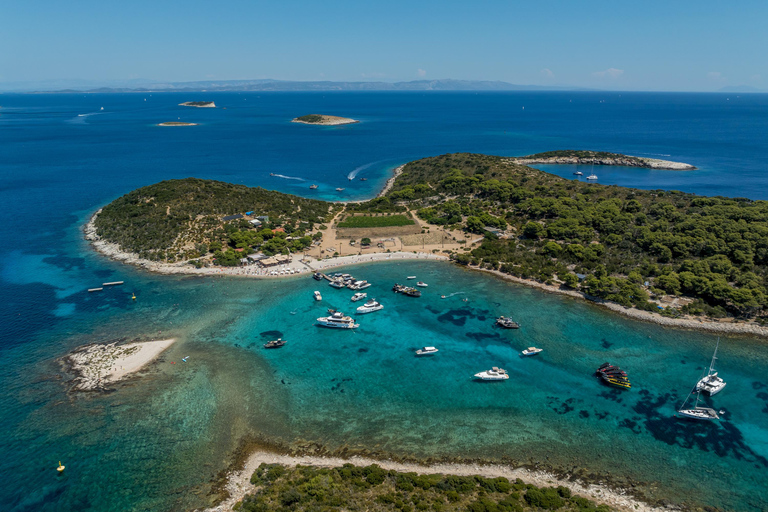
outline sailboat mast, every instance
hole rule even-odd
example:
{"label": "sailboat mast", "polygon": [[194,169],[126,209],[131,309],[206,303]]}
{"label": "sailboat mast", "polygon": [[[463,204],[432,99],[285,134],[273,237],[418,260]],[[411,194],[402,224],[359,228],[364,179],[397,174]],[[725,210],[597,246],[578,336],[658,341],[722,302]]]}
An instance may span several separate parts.
{"label": "sailboat mast", "polygon": [[714,352],[711,362],[709,370],[709,375],[713,374],[714,366],[715,362],[717,358],[716,356],[719,345],[719,337],[718,337],[715,351]]}

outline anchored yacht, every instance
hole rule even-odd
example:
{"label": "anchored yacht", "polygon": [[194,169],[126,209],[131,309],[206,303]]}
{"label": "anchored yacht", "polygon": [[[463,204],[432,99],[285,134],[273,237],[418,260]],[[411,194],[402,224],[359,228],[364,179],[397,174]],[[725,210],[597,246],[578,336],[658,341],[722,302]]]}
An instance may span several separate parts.
{"label": "anchored yacht", "polygon": [[368,313],[373,312],[380,310],[385,307],[379,303],[376,299],[368,300],[363,306],[358,307],[356,311],[360,314]]}
{"label": "anchored yacht", "polygon": [[363,299],[367,297],[367,293],[355,293],[350,300],[356,302]]}
{"label": "anchored yacht", "polygon": [[359,327],[352,318],[348,316],[344,316],[342,312],[336,311],[327,317],[322,317],[317,319],[317,326],[332,328],[353,329]]}
{"label": "anchored yacht", "polygon": [[524,356],[532,356],[537,354],[544,350],[539,348],[533,347],[529,347],[520,353]]}
{"label": "anchored yacht", "polygon": [[718,376],[718,372],[714,370],[714,366],[719,345],[719,337],[718,340],[707,375],[698,381],[696,387],[696,391],[702,391],[712,396],[718,393],[726,386],[726,382]]}
{"label": "anchored yacht", "polygon": [[505,370],[497,367],[492,367],[492,369],[486,371],[480,372],[474,375],[475,378],[486,381],[499,381],[506,380],[510,377]]}
{"label": "anchored yacht", "polygon": [[423,347],[414,353],[418,356],[423,356],[432,355],[438,352],[438,349],[435,347]]}
{"label": "anchored yacht", "polygon": [[319,291],[314,291],[314,297],[316,301],[321,301],[322,299],[322,297]]}

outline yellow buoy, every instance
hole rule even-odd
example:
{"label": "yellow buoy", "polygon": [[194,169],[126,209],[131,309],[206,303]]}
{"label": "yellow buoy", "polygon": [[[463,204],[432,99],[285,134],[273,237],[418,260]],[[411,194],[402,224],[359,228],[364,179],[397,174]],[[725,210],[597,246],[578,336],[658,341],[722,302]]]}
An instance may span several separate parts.
{"label": "yellow buoy", "polygon": [[135,294],[132,294],[132,300],[136,300],[136,298]]}
{"label": "yellow buoy", "polygon": [[60,473],[64,471],[66,466],[62,465],[61,461],[59,461],[59,466],[57,467],[57,471]]}

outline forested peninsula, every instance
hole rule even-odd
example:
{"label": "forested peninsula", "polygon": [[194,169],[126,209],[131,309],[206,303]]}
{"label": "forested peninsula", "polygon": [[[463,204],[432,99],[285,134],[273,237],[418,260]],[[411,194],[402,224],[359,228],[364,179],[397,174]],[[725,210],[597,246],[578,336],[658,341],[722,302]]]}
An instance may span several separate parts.
{"label": "forested peninsula", "polygon": [[[469,154],[448,154],[407,163],[384,196],[361,203],[329,203],[253,188],[197,179],[170,180],[136,190],[106,206],[94,221],[97,236],[151,260],[186,261],[199,266],[201,258],[216,252],[220,257],[237,248],[245,252],[286,253],[321,236],[319,229],[344,208],[347,214],[378,214],[415,213],[425,230],[462,230],[482,241],[449,253],[457,264],[495,271],[586,294],[622,305],[674,317],[686,314],[762,322],[766,314],[766,275],[768,268],[768,202],[738,198],[704,197],[675,191],[641,190],[568,180],[522,165],[514,158]],[[254,211],[269,215],[269,233],[240,218],[224,220],[226,216]],[[661,310],[658,298],[672,295],[675,300]]]}

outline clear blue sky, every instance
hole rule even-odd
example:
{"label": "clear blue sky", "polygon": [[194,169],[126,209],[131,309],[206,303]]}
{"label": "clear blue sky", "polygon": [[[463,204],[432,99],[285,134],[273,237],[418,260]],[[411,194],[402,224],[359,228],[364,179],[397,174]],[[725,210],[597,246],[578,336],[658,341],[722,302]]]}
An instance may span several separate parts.
{"label": "clear blue sky", "polygon": [[273,78],[291,80],[396,81],[445,78],[506,81],[521,84],[568,85],[627,90],[716,90],[723,86],[745,84],[768,90],[768,0],[709,1],[705,0],[623,1],[619,0],[459,1],[388,0],[379,2],[318,0],[234,1],[81,1],[24,0],[3,2],[0,11],[0,82],[80,79],[101,81],[135,79],[174,81]]}

